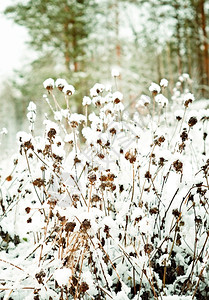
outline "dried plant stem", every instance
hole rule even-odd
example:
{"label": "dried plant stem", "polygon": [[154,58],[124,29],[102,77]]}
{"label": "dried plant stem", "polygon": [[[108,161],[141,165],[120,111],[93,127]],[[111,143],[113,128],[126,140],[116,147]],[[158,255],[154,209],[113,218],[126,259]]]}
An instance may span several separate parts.
{"label": "dried plant stem", "polygon": [[52,91],[49,91],[49,92],[51,95],[53,99],[55,104],[56,110],[60,109],[61,111],[61,108],[57,101],[55,96],[54,95]]}
{"label": "dried plant stem", "polygon": [[24,272],[25,272],[23,269],[16,265],[10,262],[4,260],[0,258],[0,262],[1,261],[14,267]]}
{"label": "dried plant stem", "polygon": [[[202,268],[198,277],[198,281],[195,288],[194,292],[192,296],[192,299],[194,299],[196,293],[201,279],[202,278],[202,274],[203,274],[205,267],[206,269],[206,264],[205,262]],[[209,258],[209,254],[207,254],[206,262],[207,262]]]}
{"label": "dried plant stem", "polygon": [[51,206],[49,212],[46,225],[44,229],[44,236],[43,241],[41,245],[41,247],[39,259],[39,267],[41,262],[42,257],[43,247],[44,241],[46,240],[47,230],[50,218],[50,215],[52,211],[52,210]]}
{"label": "dried plant stem", "polygon": [[92,184],[90,184],[90,188],[89,197],[88,207],[88,211],[89,213],[91,203],[92,191]]}
{"label": "dried plant stem", "polygon": [[88,105],[85,105],[85,119],[86,117],[85,127],[87,127],[88,123]]}

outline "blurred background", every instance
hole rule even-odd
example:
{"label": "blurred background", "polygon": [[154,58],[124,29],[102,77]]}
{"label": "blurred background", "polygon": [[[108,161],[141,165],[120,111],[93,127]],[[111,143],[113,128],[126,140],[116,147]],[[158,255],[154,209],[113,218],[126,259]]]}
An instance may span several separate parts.
{"label": "blurred background", "polygon": [[169,80],[168,97],[182,73],[188,73],[193,80],[192,91],[198,99],[209,97],[209,88],[208,24],[209,10],[209,0],[45,0],[0,0],[0,34],[1,38],[0,55],[0,99],[1,103],[0,114],[0,132],[3,127],[7,128],[8,132],[6,136],[1,135],[1,153],[15,147],[15,133],[19,130],[27,130],[28,125],[26,116],[28,103],[33,100],[37,106],[38,122],[40,126],[35,129],[39,132],[41,125],[41,119],[48,108],[42,96],[45,91],[42,83],[47,78],[64,78],[71,84],[75,86],[77,92],[72,99],[71,105],[74,111],[82,112],[81,103],[84,95],[89,95],[89,89],[97,82],[115,85],[111,73],[112,68],[118,68],[121,74],[119,79],[118,88],[123,93],[126,104],[131,106],[142,93],[148,93],[148,87],[152,81],[158,83],[162,77]]}

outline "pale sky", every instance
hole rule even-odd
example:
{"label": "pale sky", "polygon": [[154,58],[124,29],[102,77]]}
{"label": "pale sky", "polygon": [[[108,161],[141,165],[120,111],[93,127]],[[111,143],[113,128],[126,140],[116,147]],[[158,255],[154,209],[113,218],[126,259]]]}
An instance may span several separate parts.
{"label": "pale sky", "polygon": [[28,37],[26,29],[13,23],[13,21],[8,19],[3,15],[3,11],[7,6],[16,2],[17,1],[11,0],[0,0],[0,79],[2,80],[9,76],[10,76],[14,73],[12,71],[19,68],[25,64],[29,59],[29,54],[27,49],[27,45],[25,43],[28,39]]}

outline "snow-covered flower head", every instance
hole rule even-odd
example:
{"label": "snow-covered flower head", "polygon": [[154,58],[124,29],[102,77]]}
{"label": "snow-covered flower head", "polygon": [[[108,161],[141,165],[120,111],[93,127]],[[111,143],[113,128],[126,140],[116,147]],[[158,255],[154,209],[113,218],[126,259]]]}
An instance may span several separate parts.
{"label": "snow-covered flower head", "polygon": [[27,113],[27,117],[30,123],[34,123],[36,119],[36,105],[35,103],[31,101],[28,106],[27,109],[29,112]]}
{"label": "snow-covered flower head", "polygon": [[158,104],[164,106],[162,107],[167,106],[168,102],[168,99],[162,94],[158,94],[155,98],[155,100]]}
{"label": "snow-covered flower head", "polygon": [[55,85],[60,91],[64,91],[63,90],[66,85],[68,85],[66,80],[64,79],[58,78],[55,83]]}
{"label": "snow-covered flower head", "polygon": [[46,79],[43,83],[44,88],[48,90],[53,90],[54,88],[54,80],[51,78],[47,78],[49,79]]}
{"label": "snow-covered flower head", "polygon": [[28,111],[36,111],[36,104],[32,101],[31,100],[27,108]]}
{"label": "snow-covered flower head", "polygon": [[123,94],[117,91],[118,92],[114,92],[112,95],[113,102],[116,104],[122,101],[123,99]]}
{"label": "snow-covered flower head", "polygon": [[105,89],[106,92],[111,92],[112,88],[111,84],[106,84]]}
{"label": "snow-covered flower head", "polygon": [[75,113],[74,113],[70,115],[69,120],[72,127],[75,128],[79,125],[77,124],[81,124],[80,123],[85,121],[85,116],[81,114]]}
{"label": "snow-covered flower head", "polygon": [[71,85],[67,84],[63,89],[63,91],[66,95],[70,96],[74,94],[75,90],[75,88]]}
{"label": "snow-covered flower head", "polygon": [[190,100],[194,101],[195,99],[193,94],[191,93],[186,93],[184,96],[184,101]]}
{"label": "snow-covered flower head", "polygon": [[68,134],[66,134],[64,140],[64,142],[72,144],[74,141],[74,134],[72,133]]}
{"label": "snow-covered flower head", "polygon": [[92,104],[91,103],[91,98],[86,96],[84,96],[83,98],[82,105],[84,106]]}
{"label": "snow-covered flower head", "polygon": [[164,78],[162,80],[161,78],[160,85],[162,87],[167,87],[168,85],[168,80]]}
{"label": "snow-covered flower head", "polygon": [[93,86],[94,87],[90,89],[90,93],[91,97],[95,97],[99,95],[98,94],[103,92],[105,88],[105,86],[103,84],[97,83]]}
{"label": "snow-covered flower head", "polygon": [[179,81],[182,82],[184,81],[184,78],[181,74],[179,77]]}
{"label": "snow-covered flower head", "polygon": [[152,82],[149,88],[149,91],[155,94],[160,93],[161,88],[160,87],[159,85],[153,82]]}
{"label": "snow-covered flower head", "polygon": [[16,135],[17,141],[20,143],[24,143],[28,141],[31,141],[32,139],[32,135],[27,133],[23,131],[19,131]]}
{"label": "snow-covered flower head", "polygon": [[184,102],[184,106],[187,107],[188,107],[189,103],[192,103],[195,99],[193,94],[191,93],[186,93],[183,98]]}
{"label": "snow-covered flower head", "polygon": [[8,133],[8,130],[4,127],[3,127],[0,133],[0,134],[5,135],[9,134]]}
{"label": "snow-covered flower head", "polygon": [[92,102],[95,106],[100,107],[101,106],[103,101],[101,100],[104,99],[100,96],[95,96],[97,97],[93,97]]}
{"label": "snow-covered flower head", "polygon": [[182,76],[185,80],[188,80],[190,78],[189,74],[185,73],[183,73]]}
{"label": "snow-covered flower head", "polygon": [[111,72],[112,76],[113,77],[119,77],[120,75],[120,73],[118,69],[114,68],[114,70],[113,68]]}
{"label": "snow-covered flower head", "polygon": [[150,104],[150,97],[146,95],[142,94],[140,97],[140,98],[137,103],[136,106],[137,107],[142,106],[146,106]]}

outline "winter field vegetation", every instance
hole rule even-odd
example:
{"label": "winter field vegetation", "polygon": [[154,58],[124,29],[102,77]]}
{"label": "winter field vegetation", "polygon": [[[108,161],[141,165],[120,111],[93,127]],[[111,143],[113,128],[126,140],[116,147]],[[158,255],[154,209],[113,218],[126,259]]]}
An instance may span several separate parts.
{"label": "winter field vegetation", "polygon": [[139,300],[152,299],[175,300],[209,299],[209,294],[208,209],[209,185],[208,128],[209,112],[206,102],[199,102],[191,92],[193,83],[187,74],[181,75],[173,90],[171,97],[167,96],[168,81],[164,78],[158,83],[151,83],[146,95],[141,95],[134,108],[126,107],[123,95],[118,89],[119,73],[114,69],[112,75],[115,82],[113,87],[97,83],[90,89],[90,93],[82,99],[83,113],[79,114],[72,110],[71,102],[76,93],[75,89],[63,79],[54,80],[50,78],[44,81],[45,92],[43,99],[53,114],[45,114],[41,135],[36,135],[36,103],[29,102],[27,115],[29,126],[28,132],[17,132],[18,151],[1,171],[0,228],[0,299],[35,299],[112,299],[123,300],[130,299]]}

